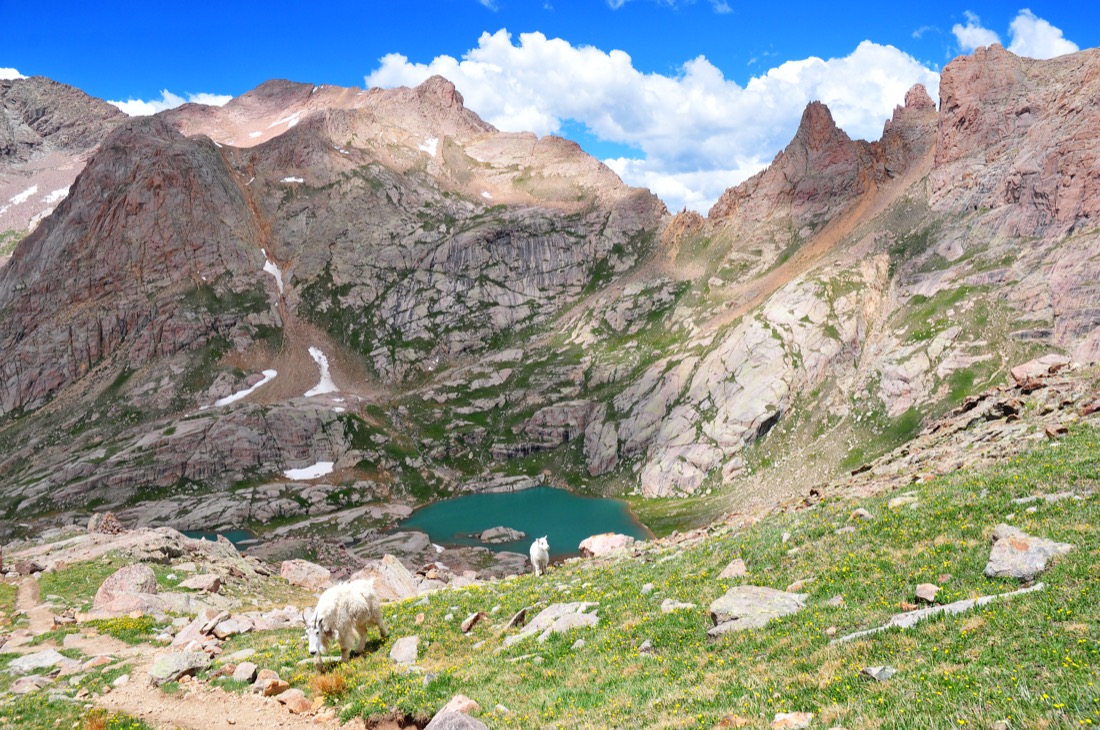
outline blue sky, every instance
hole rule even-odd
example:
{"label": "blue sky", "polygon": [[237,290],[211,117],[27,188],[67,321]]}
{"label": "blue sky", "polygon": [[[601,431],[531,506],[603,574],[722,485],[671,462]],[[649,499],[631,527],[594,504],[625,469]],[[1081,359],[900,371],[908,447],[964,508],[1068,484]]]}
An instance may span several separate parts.
{"label": "blue sky", "polygon": [[145,100],[154,104],[127,110],[156,109],[191,97],[215,102],[242,93],[272,77],[347,86],[415,84],[430,72],[453,76],[468,105],[498,127],[559,134],[575,139],[632,183],[650,186],[672,206],[705,209],[722,190],[762,168],[790,138],[806,101],[821,97],[852,136],[876,139],[889,112],[913,82],[926,83],[935,98],[939,70],[957,54],[996,39],[1026,55],[1041,56],[1100,45],[1100,11],[1089,3],[1035,2],[806,3],[747,3],[736,0],[398,0],[299,3],[255,2],[169,4],[142,2],[41,4],[0,0],[5,29],[0,46],[0,68],[50,77],[112,101]]}

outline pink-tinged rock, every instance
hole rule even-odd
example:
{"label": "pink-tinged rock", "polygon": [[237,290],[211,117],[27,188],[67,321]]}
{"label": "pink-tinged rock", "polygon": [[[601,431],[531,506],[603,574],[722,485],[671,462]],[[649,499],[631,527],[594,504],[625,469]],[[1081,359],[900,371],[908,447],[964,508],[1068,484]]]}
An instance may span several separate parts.
{"label": "pink-tinged rock", "polygon": [[212,593],[217,593],[222,586],[222,582],[221,577],[215,574],[200,574],[192,577],[180,583],[179,587]]}
{"label": "pink-tinged rock", "polygon": [[1010,372],[1011,376],[1016,383],[1023,383],[1041,376],[1054,373],[1068,366],[1071,362],[1070,358],[1060,354],[1052,353],[1030,361],[1012,368]]}
{"label": "pink-tinged rock", "polygon": [[481,708],[477,702],[462,694],[456,694],[437,714],[452,712],[471,714],[479,712]]}
{"label": "pink-tinged rock", "polygon": [[109,664],[113,661],[113,658],[107,655],[99,655],[85,662],[82,667],[84,671],[88,671],[88,670]]}
{"label": "pink-tinged rock", "polygon": [[350,579],[374,579],[375,591],[381,601],[396,601],[418,595],[418,588],[414,576],[396,557],[387,554],[381,560],[371,560],[361,569],[352,575]]}
{"label": "pink-tinged rock", "polygon": [[139,563],[123,567],[107,578],[101,585],[96,594],[93,604],[93,608],[100,608],[124,594],[156,594],[158,590],[156,576],[148,565]]}
{"label": "pink-tinged rock", "polygon": [[312,703],[307,699],[302,691],[298,689],[289,689],[275,696],[276,701],[287,706],[288,710],[295,714],[305,714],[312,711]]}
{"label": "pink-tinged rock", "polygon": [[323,567],[308,561],[296,559],[284,561],[281,565],[280,575],[290,583],[314,591],[319,591],[331,585],[331,573]]}
{"label": "pink-tinged rock", "polygon": [[463,633],[467,633],[472,630],[473,627],[483,619],[487,618],[487,614],[479,611],[468,616],[461,624],[461,630]]}
{"label": "pink-tinged rock", "polygon": [[743,577],[747,575],[747,567],[743,559],[738,558],[730,562],[717,577],[721,580]]}
{"label": "pink-tinged rock", "polygon": [[634,537],[615,533],[604,533],[586,538],[579,545],[580,552],[586,557],[601,556],[619,550],[631,548],[636,541]]}
{"label": "pink-tinged rock", "polygon": [[936,602],[936,597],[941,588],[935,584],[925,583],[917,586],[915,593],[916,598],[921,601],[932,604]]}
{"label": "pink-tinged rock", "polygon": [[771,726],[774,730],[800,730],[798,729],[809,727],[814,717],[813,713],[799,712],[793,712],[791,713],[777,713],[772,721]]}

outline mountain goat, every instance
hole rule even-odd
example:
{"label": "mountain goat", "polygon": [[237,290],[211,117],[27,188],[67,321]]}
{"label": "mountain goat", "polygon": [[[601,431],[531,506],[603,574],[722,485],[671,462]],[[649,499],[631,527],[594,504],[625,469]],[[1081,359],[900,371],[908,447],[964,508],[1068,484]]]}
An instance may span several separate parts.
{"label": "mountain goat", "polygon": [[549,560],[547,536],[544,536],[534,541],[530,548],[530,559],[536,576],[542,575],[546,572]]}
{"label": "mountain goat", "polygon": [[306,625],[309,653],[315,657],[319,670],[323,665],[322,653],[335,641],[339,643],[343,662],[347,660],[352,650],[361,653],[365,647],[367,627],[372,625],[377,627],[382,638],[388,635],[383,623],[380,602],[374,588],[374,579],[369,579],[337,584],[329,588],[322,594],[312,615],[307,618]]}

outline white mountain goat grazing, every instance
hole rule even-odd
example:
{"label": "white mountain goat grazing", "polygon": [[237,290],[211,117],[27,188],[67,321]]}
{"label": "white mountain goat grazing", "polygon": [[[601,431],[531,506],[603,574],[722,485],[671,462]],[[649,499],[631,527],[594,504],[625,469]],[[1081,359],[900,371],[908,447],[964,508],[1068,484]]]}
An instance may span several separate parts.
{"label": "white mountain goat grazing", "polygon": [[334,641],[339,643],[343,662],[347,661],[352,650],[362,653],[365,645],[367,628],[372,625],[377,627],[382,638],[388,635],[383,623],[379,598],[374,589],[374,579],[369,579],[337,584],[329,588],[322,594],[312,615],[306,620],[306,630],[310,654],[316,657],[317,666],[322,668],[322,654]]}
{"label": "white mountain goat grazing", "polygon": [[549,560],[547,536],[544,536],[534,541],[530,548],[530,559],[536,576],[542,575],[546,572]]}

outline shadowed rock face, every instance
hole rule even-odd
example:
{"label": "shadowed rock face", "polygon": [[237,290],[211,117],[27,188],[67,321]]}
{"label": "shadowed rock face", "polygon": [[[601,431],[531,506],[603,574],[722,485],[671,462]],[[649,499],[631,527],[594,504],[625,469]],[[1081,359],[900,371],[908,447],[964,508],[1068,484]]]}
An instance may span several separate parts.
{"label": "shadowed rock face", "polygon": [[32,227],[52,210],[83,167],[87,156],[127,116],[118,109],[77,89],[43,77],[0,81],[0,234],[8,230],[22,232]]}
{"label": "shadowed rock face", "polygon": [[44,77],[33,77],[28,79],[0,80],[0,164],[10,164],[15,161],[25,162],[35,156],[54,151],[77,153],[93,149],[115,126],[127,117],[120,110],[75,88]]}
{"label": "shadowed rock face", "polygon": [[120,365],[134,370],[152,359],[200,346],[212,335],[230,336],[246,313],[233,312],[223,319],[202,319],[186,305],[186,295],[209,281],[227,289],[247,287],[243,274],[259,271],[264,258],[257,248],[247,203],[217,150],[208,140],[188,140],[157,118],[143,118],[126,121],[104,143],[57,212],[19,246],[9,265],[0,270],[0,347],[8,355],[0,366],[0,410],[35,407],[126,345]]}

